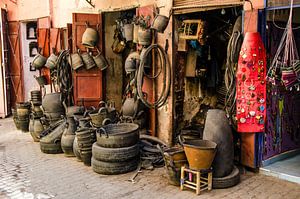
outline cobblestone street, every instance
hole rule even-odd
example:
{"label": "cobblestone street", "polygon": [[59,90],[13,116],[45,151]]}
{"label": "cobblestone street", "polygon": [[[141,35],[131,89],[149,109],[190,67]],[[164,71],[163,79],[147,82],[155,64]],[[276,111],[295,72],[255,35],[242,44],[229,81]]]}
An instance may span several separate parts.
{"label": "cobblestone street", "polygon": [[200,196],[196,196],[192,191],[180,191],[178,187],[168,185],[163,169],[156,169],[152,171],[144,171],[137,176],[135,184],[127,181],[132,175],[132,173],[122,175],[110,176],[99,175],[93,172],[91,168],[85,166],[74,158],[66,158],[63,154],[51,155],[41,153],[39,147],[39,143],[34,143],[29,133],[23,133],[15,129],[11,118],[0,120],[0,198],[37,198],[42,199],[51,198],[55,198],[59,199],[63,198],[74,199],[84,198],[88,199],[93,198],[104,199],[117,198],[149,198],[153,199],[164,198],[243,198],[293,198],[297,199],[300,198],[300,185],[284,181],[271,177],[247,172],[241,176],[241,183],[237,186],[229,189],[219,190],[213,190],[210,192],[203,192]]}

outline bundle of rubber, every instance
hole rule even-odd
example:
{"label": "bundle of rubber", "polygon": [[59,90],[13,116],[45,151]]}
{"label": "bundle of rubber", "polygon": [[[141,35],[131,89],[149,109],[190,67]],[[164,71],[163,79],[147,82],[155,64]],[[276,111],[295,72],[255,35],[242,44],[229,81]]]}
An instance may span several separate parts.
{"label": "bundle of rubber", "polygon": [[[217,183],[213,184],[213,187],[218,188],[225,188],[236,185],[239,181],[239,170],[235,167],[233,163],[234,155],[234,149],[233,142],[232,133],[226,114],[223,110],[216,109],[212,109],[208,111],[203,134],[203,139],[212,141],[217,144],[217,152],[214,160],[212,164],[213,172],[213,180]],[[226,182],[226,181],[228,181],[228,186]],[[218,182],[223,182],[219,184]]]}
{"label": "bundle of rubber", "polygon": [[140,153],[138,141],[139,141],[138,125],[134,124],[128,124],[115,124],[107,125],[100,129],[97,133],[97,142],[93,144],[92,149],[92,167],[94,172],[101,174],[111,175],[118,174],[126,173],[137,169],[138,165],[140,161]]}

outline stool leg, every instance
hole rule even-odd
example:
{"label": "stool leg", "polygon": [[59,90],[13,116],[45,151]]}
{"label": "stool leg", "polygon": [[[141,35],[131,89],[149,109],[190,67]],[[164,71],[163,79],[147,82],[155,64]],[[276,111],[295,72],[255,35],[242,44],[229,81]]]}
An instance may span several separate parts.
{"label": "stool leg", "polygon": [[200,172],[197,172],[196,177],[196,194],[199,195],[200,193],[200,188],[201,190],[200,183]]}
{"label": "stool leg", "polygon": [[184,185],[184,166],[181,167],[181,172],[180,185],[180,189],[183,190],[184,188],[183,183]]}
{"label": "stool leg", "polygon": [[210,191],[212,188],[212,172],[209,172],[208,175],[208,190]]}

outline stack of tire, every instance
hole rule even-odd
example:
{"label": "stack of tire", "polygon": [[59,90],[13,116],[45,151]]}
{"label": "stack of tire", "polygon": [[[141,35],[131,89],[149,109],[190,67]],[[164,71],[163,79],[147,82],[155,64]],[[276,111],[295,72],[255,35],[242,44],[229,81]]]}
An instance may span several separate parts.
{"label": "stack of tire", "polygon": [[[92,150],[92,146],[93,144],[96,140],[95,129],[91,128],[80,128],[75,131],[76,136],[76,140],[78,147],[78,151],[80,155],[81,160],[83,161],[84,165],[89,166],[91,165]],[[75,154],[77,158],[76,151],[75,153]]]}
{"label": "stack of tire", "polygon": [[30,107],[31,107],[29,102],[21,102],[16,104],[16,109],[18,121],[18,126],[20,130],[24,132],[28,132],[29,130],[29,121]]}
{"label": "stack of tire", "polygon": [[226,188],[234,186],[240,182],[240,176],[239,169],[233,164],[234,158],[234,148],[233,143],[232,132],[227,118],[226,117],[226,113],[222,110],[217,109],[213,109],[208,111],[206,119],[205,126],[203,134],[203,139],[212,141],[217,143],[217,152],[214,160],[212,164],[213,172],[213,188]]}
{"label": "stack of tire", "polygon": [[59,121],[54,124],[50,125],[50,127],[41,133],[41,135],[46,132],[49,131],[49,133],[40,139],[40,148],[43,153],[50,154],[54,154],[63,153],[61,146],[61,138],[65,128],[66,128],[66,122],[63,122]]}
{"label": "stack of tire", "polygon": [[97,130],[97,142],[93,144],[92,149],[92,160],[91,164],[94,172],[101,174],[110,175],[126,173],[137,169],[140,161],[139,140],[139,127],[137,124],[129,123],[122,123],[118,124],[108,124]]}

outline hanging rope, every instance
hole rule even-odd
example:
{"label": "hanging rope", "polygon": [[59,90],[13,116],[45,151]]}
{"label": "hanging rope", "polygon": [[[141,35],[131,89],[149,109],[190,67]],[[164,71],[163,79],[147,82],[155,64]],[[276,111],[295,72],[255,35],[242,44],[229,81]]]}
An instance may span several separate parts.
{"label": "hanging rope", "polygon": [[[163,48],[159,45],[157,44],[153,44],[147,48],[145,52],[143,57],[141,58],[141,62],[138,70],[136,78],[137,78],[136,83],[137,90],[138,96],[145,105],[149,108],[158,108],[162,107],[165,103],[168,97],[170,89],[171,83],[171,70],[169,60],[167,55]],[[143,84],[143,78],[146,76],[149,78],[153,79],[154,82],[157,77],[157,74],[151,77],[151,76],[145,75],[144,69],[145,65],[146,59],[149,54],[153,49],[157,52],[159,56],[159,60],[161,60],[161,64],[160,62],[162,68],[159,74],[163,73],[163,85],[161,93],[157,100],[154,102],[150,102],[145,99],[144,94],[142,90]]]}

